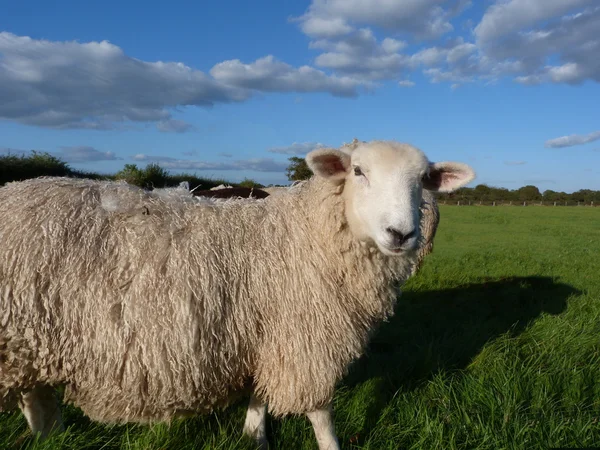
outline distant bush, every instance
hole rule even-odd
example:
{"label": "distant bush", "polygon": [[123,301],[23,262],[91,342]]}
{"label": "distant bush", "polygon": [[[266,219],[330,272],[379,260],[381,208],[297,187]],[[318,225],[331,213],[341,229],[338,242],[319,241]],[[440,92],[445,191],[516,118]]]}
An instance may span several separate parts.
{"label": "distant bush", "polygon": [[238,184],[240,187],[253,188],[264,188],[265,186],[251,179],[245,178],[243,178],[245,179]]}
{"label": "distant bush", "polygon": [[66,163],[48,153],[33,151],[28,155],[14,155],[10,154],[0,156],[0,185],[13,181],[17,181],[42,176],[72,176],[74,172]]}
{"label": "distant bush", "polygon": [[169,174],[167,170],[154,163],[147,165],[145,169],[140,169],[134,164],[125,164],[124,168],[115,174],[115,179],[119,180],[123,180],[130,184],[138,186],[147,189],[158,188],[162,188],[168,185]]}

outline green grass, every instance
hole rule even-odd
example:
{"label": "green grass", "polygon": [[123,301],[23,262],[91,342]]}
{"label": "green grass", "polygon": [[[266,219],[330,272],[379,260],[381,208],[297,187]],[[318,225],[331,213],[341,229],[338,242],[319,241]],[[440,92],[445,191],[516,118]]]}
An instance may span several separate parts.
{"label": "green grass", "polygon": [[[442,218],[433,254],[428,257],[420,273],[408,282],[393,319],[382,326],[373,338],[368,355],[355,364],[337,392],[335,400],[336,428],[343,448],[386,449],[547,449],[551,447],[600,447],[600,208],[502,207],[441,207]],[[30,437],[21,413],[0,415],[0,448],[16,448],[37,449],[214,449],[253,448],[252,443],[239,437],[244,417],[243,403],[209,416],[177,421],[169,425],[107,427],[89,422],[76,408],[65,408],[66,433],[39,444]],[[317,446],[307,419],[292,417],[279,421],[269,420],[268,435],[275,448],[313,449]]]}

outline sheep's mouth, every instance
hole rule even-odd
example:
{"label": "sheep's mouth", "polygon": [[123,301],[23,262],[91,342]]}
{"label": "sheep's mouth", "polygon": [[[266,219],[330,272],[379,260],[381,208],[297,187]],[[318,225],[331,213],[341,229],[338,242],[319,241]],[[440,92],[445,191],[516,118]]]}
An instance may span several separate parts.
{"label": "sheep's mouth", "polygon": [[417,247],[416,243],[410,242],[409,242],[397,247],[390,245],[383,244],[379,244],[379,249],[385,254],[389,256],[398,256],[415,251]]}
{"label": "sheep's mouth", "polygon": [[389,256],[399,256],[406,252],[411,250],[410,248],[406,246],[394,247],[387,245],[379,245],[380,250],[385,254]]}

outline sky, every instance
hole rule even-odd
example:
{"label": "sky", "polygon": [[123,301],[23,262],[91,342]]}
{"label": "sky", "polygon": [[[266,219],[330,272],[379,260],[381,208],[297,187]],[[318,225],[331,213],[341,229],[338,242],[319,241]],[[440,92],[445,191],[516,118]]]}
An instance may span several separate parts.
{"label": "sky", "polygon": [[287,184],[285,173],[289,156],[302,156],[316,147],[337,147],[356,138],[365,141],[376,139],[406,142],[422,149],[431,161],[459,161],[471,164],[478,176],[469,186],[480,184],[515,189],[528,184],[557,191],[600,190],[600,3],[596,0],[275,0],[168,1],[136,1],[0,1],[0,154],[46,151],[64,159],[74,168],[104,173],[115,172],[129,162],[142,167],[154,161],[172,172],[184,172],[236,182],[248,177],[265,184]]}

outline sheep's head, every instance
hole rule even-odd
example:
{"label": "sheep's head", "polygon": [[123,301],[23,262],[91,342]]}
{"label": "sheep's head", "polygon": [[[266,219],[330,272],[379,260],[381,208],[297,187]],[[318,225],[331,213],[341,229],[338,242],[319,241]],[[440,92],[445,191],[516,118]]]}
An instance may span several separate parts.
{"label": "sheep's head", "polygon": [[420,215],[419,210],[423,189],[442,192],[450,192],[467,184],[475,178],[475,174],[471,167],[465,164],[454,162],[431,163],[422,151],[410,145],[388,141],[373,141],[342,150],[330,149],[320,149],[310,152],[306,159],[308,165],[315,175],[337,184],[344,184],[343,194],[345,202],[345,211],[352,233],[360,240],[375,243],[385,255],[398,255],[405,251],[415,250],[418,244]]}

